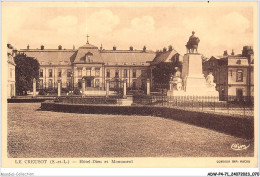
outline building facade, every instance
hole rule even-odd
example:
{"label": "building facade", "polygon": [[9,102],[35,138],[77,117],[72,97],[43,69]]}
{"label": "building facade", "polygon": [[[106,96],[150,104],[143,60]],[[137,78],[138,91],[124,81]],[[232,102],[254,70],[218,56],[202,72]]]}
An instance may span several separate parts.
{"label": "building facade", "polygon": [[14,60],[15,55],[16,53],[12,45],[11,44],[7,44],[7,63],[8,67],[6,68],[8,68],[7,79],[7,89],[8,93],[7,94],[8,98],[11,98],[15,96],[16,95],[15,80],[15,65],[16,67]]}
{"label": "building facade", "polygon": [[216,88],[219,92],[220,100],[251,100],[254,95],[254,57],[253,48],[250,46],[244,46],[241,54],[235,55],[233,51],[229,56],[226,50],[222,56],[213,56],[208,60],[203,63],[203,71],[205,76],[212,72],[214,76],[214,81],[216,84]]}
{"label": "building facade", "polygon": [[149,64],[155,57],[155,52],[147,51],[145,46],[142,50],[134,50],[132,46],[127,50],[118,50],[114,46],[112,50],[105,50],[92,45],[87,42],[87,43],[76,50],[74,49],[62,49],[62,46],[58,46],[58,49],[44,49],[44,45],[39,49],[30,49],[28,45],[26,49],[21,49],[18,53],[23,53],[30,57],[36,58],[40,62],[39,81],[39,89],[53,88],[57,88],[58,82],[61,82],[62,87],[71,89],[80,88],[81,90],[83,78],[85,82],[86,90],[105,90],[106,82],[110,83],[110,89],[123,88],[123,82],[127,82],[127,89],[143,89],[146,85],[146,81],[149,76]]}

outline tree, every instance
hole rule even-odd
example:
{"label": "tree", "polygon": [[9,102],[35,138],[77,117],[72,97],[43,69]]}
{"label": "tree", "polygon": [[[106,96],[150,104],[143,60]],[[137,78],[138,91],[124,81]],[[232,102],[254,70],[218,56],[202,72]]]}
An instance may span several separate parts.
{"label": "tree", "polygon": [[36,81],[39,79],[39,70],[40,66],[38,61],[35,59],[31,57],[28,57],[24,54],[18,54],[14,59],[16,66],[15,71],[16,83],[16,87],[17,95],[21,95],[26,94],[26,92],[33,89],[33,80],[35,77]]}
{"label": "tree", "polygon": [[154,85],[160,88],[167,88],[168,90],[169,85],[170,77],[175,74],[176,70],[175,71],[175,67],[182,68],[182,66],[180,62],[161,62],[152,70]]}

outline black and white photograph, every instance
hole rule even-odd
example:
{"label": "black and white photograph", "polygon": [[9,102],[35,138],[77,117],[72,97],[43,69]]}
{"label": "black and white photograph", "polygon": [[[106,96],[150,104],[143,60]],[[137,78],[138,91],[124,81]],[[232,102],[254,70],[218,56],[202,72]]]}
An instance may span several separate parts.
{"label": "black and white photograph", "polygon": [[78,167],[238,167],[258,167],[258,122],[257,117],[258,67],[258,11],[256,2],[213,2],[205,1],[202,2],[2,2],[2,165],[9,167],[67,167],[71,166]]}

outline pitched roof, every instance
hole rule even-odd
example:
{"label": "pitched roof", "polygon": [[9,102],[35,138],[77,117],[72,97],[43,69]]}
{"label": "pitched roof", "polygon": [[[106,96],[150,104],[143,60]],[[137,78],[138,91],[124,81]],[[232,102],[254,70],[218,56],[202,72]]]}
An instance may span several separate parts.
{"label": "pitched roof", "polygon": [[43,50],[37,49],[29,50],[23,49],[18,52],[26,54],[26,56],[35,58],[36,59],[39,61],[40,65],[69,65],[74,61],[76,53],[76,50],[49,50],[47,49]]}
{"label": "pitched roof", "polygon": [[172,57],[176,54],[178,54],[178,53],[177,51],[173,49],[172,51],[168,51],[159,53],[154,59],[151,64],[154,65],[158,64],[162,62],[171,62]]}
{"label": "pitched roof", "polygon": [[153,51],[133,50],[100,50],[95,46],[87,43],[76,50],[69,50],[47,49],[42,50],[38,49],[32,49],[28,50],[26,49],[22,49],[18,52],[26,54],[29,57],[35,58],[39,61],[40,65],[69,65],[72,63],[85,63],[86,55],[91,55],[91,63],[103,63],[109,65],[149,65],[148,62],[152,62],[156,55]]}
{"label": "pitched roof", "polygon": [[147,61],[148,62],[151,62],[154,58],[155,57],[155,53],[150,51],[145,52],[141,51],[119,50],[114,51],[106,50],[102,50],[100,53],[103,60],[105,64],[110,65],[118,64],[121,65],[148,65]]}

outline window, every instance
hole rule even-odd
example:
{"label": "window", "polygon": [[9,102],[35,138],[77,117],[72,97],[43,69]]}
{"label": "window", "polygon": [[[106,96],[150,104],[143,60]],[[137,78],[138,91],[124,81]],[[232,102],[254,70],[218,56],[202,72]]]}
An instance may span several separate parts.
{"label": "window", "polygon": [[67,77],[71,77],[71,69],[67,69]]}
{"label": "window", "polygon": [[52,77],[52,69],[49,69],[49,77]]}
{"label": "window", "polygon": [[78,79],[78,88],[81,89],[82,87],[82,79]]}
{"label": "window", "polygon": [[136,78],[136,70],[134,68],[133,73],[133,78]]}
{"label": "window", "polygon": [[108,68],[106,71],[106,77],[109,78],[110,78],[110,70]]}
{"label": "window", "polygon": [[128,70],[126,69],[124,69],[124,78],[128,77],[127,76],[127,74]]}
{"label": "window", "polygon": [[43,69],[40,69],[39,72],[39,77],[43,77]]}
{"label": "window", "polygon": [[115,73],[115,77],[118,78],[119,76],[119,70],[116,70]]}
{"label": "window", "polygon": [[146,77],[146,70],[142,70],[141,73],[141,75],[142,77]]}
{"label": "window", "polygon": [[62,75],[62,70],[60,68],[58,71],[58,77],[61,77]]}
{"label": "window", "polygon": [[89,64],[91,61],[91,57],[89,56],[87,56],[87,60]]}
{"label": "window", "polygon": [[141,88],[144,89],[145,89],[146,85],[146,80],[144,79],[142,79],[142,83]]}
{"label": "window", "polygon": [[230,70],[230,71],[230,75],[232,78],[233,74],[232,70]]}
{"label": "window", "polygon": [[237,70],[237,74],[236,81],[239,82],[243,82],[243,70]]}
{"label": "window", "polygon": [[40,87],[42,90],[43,86],[43,79],[40,79],[39,82]]}
{"label": "window", "polygon": [[85,61],[89,62],[87,63],[93,62],[92,59],[93,54],[90,52],[87,53],[85,59],[86,57]]}
{"label": "window", "polygon": [[99,87],[100,81],[99,83],[99,79],[96,79],[95,82],[95,87]]}
{"label": "window", "polygon": [[241,59],[237,60],[236,64],[241,64],[241,60],[239,60]]}
{"label": "window", "polygon": [[78,76],[81,77],[82,77],[82,69],[78,69]]}
{"label": "window", "polygon": [[95,71],[95,76],[100,76],[100,68],[96,68]]}
{"label": "window", "polygon": [[91,76],[91,68],[86,68],[86,76]]}
{"label": "window", "polygon": [[133,80],[133,89],[136,89],[136,80]]}
{"label": "window", "polygon": [[49,79],[48,82],[48,87],[51,88],[53,86],[52,81],[52,79]]}
{"label": "window", "polygon": [[67,88],[70,88],[71,86],[71,80],[69,78],[67,81]]}

